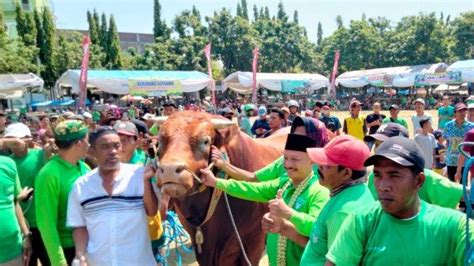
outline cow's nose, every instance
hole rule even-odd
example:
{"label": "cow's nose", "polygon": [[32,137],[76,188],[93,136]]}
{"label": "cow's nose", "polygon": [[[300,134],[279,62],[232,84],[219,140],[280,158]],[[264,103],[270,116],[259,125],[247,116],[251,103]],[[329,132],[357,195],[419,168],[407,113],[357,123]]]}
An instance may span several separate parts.
{"label": "cow's nose", "polygon": [[175,163],[161,164],[158,168],[158,174],[166,177],[167,176],[174,176],[178,175],[183,171],[186,169],[185,164],[183,163],[181,163],[177,162],[179,163]]}

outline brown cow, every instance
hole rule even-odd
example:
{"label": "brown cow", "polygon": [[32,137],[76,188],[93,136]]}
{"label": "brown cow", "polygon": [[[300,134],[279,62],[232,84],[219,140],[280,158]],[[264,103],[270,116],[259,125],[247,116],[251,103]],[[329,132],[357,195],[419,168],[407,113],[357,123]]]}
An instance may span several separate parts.
{"label": "brown cow", "polygon": [[[237,167],[252,171],[258,170],[282,155],[286,135],[277,135],[273,137],[259,140],[253,139],[240,132],[238,126],[220,117],[204,113],[191,111],[178,113],[171,116],[161,125],[159,134],[160,142],[158,154],[160,159],[157,172],[157,176],[163,192],[171,196],[181,221],[192,238],[195,250],[198,250],[195,241],[196,227],[204,221],[208,208],[213,190],[209,188],[199,193],[195,193],[199,184],[193,178],[191,172],[198,174],[200,169],[207,167],[209,163],[211,144],[227,152],[230,162]],[[195,252],[199,265],[246,265],[245,261],[225,205],[225,201],[222,196],[217,205],[214,215],[201,227],[204,238],[202,253]],[[230,206],[247,254],[252,264],[257,266],[264,251],[264,241],[265,235],[261,228],[261,219],[266,210],[266,205],[237,199],[229,196]]]}

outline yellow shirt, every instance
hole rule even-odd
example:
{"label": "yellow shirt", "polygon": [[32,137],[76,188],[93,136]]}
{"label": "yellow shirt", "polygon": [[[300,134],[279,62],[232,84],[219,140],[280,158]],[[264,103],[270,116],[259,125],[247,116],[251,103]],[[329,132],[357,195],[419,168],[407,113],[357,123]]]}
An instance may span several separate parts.
{"label": "yellow shirt", "polygon": [[350,117],[345,118],[344,123],[346,128],[346,132],[348,135],[352,135],[354,137],[363,141],[365,134],[366,130],[365,129],[365,117],[360,116],[356,118]]}

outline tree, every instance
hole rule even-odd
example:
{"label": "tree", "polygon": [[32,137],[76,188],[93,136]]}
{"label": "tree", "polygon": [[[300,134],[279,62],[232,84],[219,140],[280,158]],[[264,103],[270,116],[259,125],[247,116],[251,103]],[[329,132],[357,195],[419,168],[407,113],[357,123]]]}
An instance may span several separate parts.
{"label": "tree", "polygon": [[241,0],[241,5],[242,17],[247,20],[249,20],[248,10],[247,1],[245,0]]}
{"label": "tree", "polygon": [[237,3],[236,16],[240,17],[244,16],[242,15],[242,11],[241,7],[240,2]]}
{"label": "tree", "polygon": [[338,27],[339,28],[343,27],[343,20],[341,16],[339,14],[336,18],[336,23]]}
{"label": "tree", "polygon": [[266,19],[270,19],[270,14],[268,6],[265,6],[264,11],[264,18]]}
{"label": "tree", "polygon": [[89,10],[88,9],[87,14],[88,28],[89,34],[91,41],[92,44],[100,44],[99,31],[99,27],[96,23],[95,18],[94,20],[93,16]]}
{"label": "tree", "polygon": [[44,39],[43,46],[40,48],[44,57],[41,63],[44,65],[44,69],[41,75],[44,81],[46,86],[51,88],[54,84],[58,75],[57,70],[57,53],[56,49],[57,45],[56,34],[56,30],[54,21],[53,16],[51,12],[48,8],[44,8],[42,15],[43,19],[43,25]]}
{"label": "tree", "polygon": [[82,41],[83,37],[81,33],[77,32],[64,32],[59,35],[58,44],[58,53],[62,56],[58,56],[57,65],[58,69],[58,73],[63,73],[69,69],[76,69],[80,68],[82,59]]}
{"label": "tree", "polygon": [[34,19],[36,27],[36,46],[41,49],[39,49],[39,53],[38,55],[40,62],[43,62],[45,57],[43,53],[44,51],[40,48],[43,47],[44,47],[44,33],[42,19],[40,14],[35,8],[34,15]]}
{"label": "tree", "polygon": [[155,39],[159,37],[163,37],[168,38],[170,33],[165,21],[161,19],[161,6],[159,0],[154,0],[154,24],[153,31]]}
{"label": "tree", "polygon": [[6,26],[4,20],[4,15],[2,7],[0,5],[0,41],[1,41],[7,38]]}
{"label": "tree", "polygon": [[28,13],[26,13],[25,16],[26,27],[28,31],[26,33],[23,37],[23,42],[24,42],[26,46],[31,46],[36,47],[36,44],[37,30],[34,18],[32,14]]}
{"label": "tree", "polygon": [[253,9],[254,22],[258,20],[259,19],[259,15],[257,6],[255,5],[254,4]]}
{"label": "tree", "polygon": [[323,38],[323,31],[321,22],[318,22],[317,31],[317,45],[320,46]]}
{"label": "tree", "polygon": [[18,36],[23,40],[24,40],[25,36],[28,32],[28,27],[24,12],[19,3],[17,3],[15,8],[16,22],[16,27]]}
{"label": "tree", "polygon": [[278,5],[278,9],[277,18],[279,20],[286,22],[288,21],[288,17],[284,9],[283,3],[281,0]]}
{"label": "tree", "polygon": [[460,15],[460,16],[453,21],[453,36],[455,41],[452,49],[456,59],[461,60],[466,59],[473,58],[474,54],[472,53],[472,49],[474,49],[474,11],[470,11]]}
{"label": "tree", "polygon": [[[109,27],[107,21],[107,17],[105,13],[102,13],[101,16],[101,23],[97,25],[99,32],[99,43],[102,48],[104,51],[108,49],[110,42],[108,31],[109,31],[108,28]],[[100,24],[100,28],[99,26]]]}
{"label": "tree", "polygon": [[296,11],[295,9],[293,16],[293,21],[294,23],[299,24],[298,13],[297,9]]}
{"label": "tree", "polygon": [[110,69],[120,69],[121,65],[121,53],[119,36],[113,15],[110,15],[109,28],[108,34],[109,46],[107,52],[107,68]]}

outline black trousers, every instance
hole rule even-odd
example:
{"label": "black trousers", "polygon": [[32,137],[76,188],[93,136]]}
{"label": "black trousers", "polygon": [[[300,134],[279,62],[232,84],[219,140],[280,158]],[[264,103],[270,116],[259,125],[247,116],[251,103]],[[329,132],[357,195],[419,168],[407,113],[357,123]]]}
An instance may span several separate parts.
{"label": "black trousers", "polygon": [[[449,180],[453,181],[453,182],[455,181],[455,177],[457,170],[457,166],[447,166],[447,172]],[[461,174],[463,174],[464,170],[464,166],[461,170]],[[459,183],[462,183],[462,175],[460,181]]]}
{"label": "black trousers", "polygon": [[[29,266],[38,266],[38,259],[42,266],[50,266],[51,264],[39,230],[33,227],[29,229],[32,233],[32,240],[31,238],[32,246],[32,254],[29,262]],[[75,250],[74,246],[69,248],[62,248],[68,265],[71,265],[73,260],[75,256]]]}

